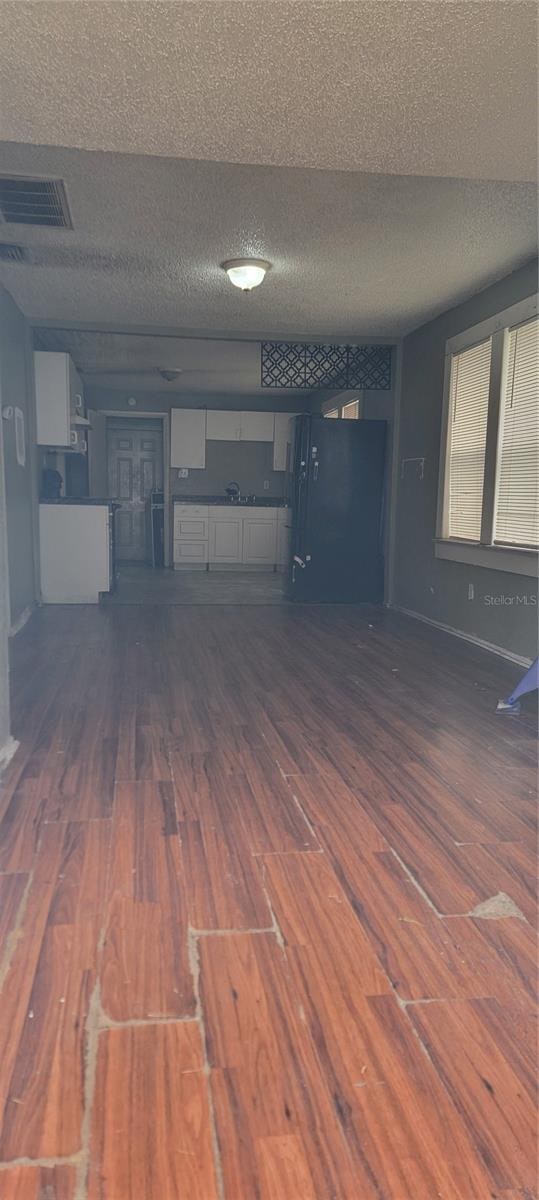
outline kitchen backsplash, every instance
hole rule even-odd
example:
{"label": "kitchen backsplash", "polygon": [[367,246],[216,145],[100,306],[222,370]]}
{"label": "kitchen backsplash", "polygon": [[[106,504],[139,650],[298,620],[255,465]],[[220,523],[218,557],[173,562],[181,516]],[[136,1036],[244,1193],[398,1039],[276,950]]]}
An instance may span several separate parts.
{"label": "kitchen backsplash", "polygon": [[[273,444],[268,442],[234,442],[207,440],[206,445],[206,467],[202,470],[191,469],[187,478],[178,478],[178,471],[171,470],[171,494],[176,497],[198,495],[220,495],[231,481],[238,482],[242,494],[254,494],[263,497],[282,497],[285,487],[285,473],[273,471]],[[264,491],[264,479],[269,482],[269,489]]]}

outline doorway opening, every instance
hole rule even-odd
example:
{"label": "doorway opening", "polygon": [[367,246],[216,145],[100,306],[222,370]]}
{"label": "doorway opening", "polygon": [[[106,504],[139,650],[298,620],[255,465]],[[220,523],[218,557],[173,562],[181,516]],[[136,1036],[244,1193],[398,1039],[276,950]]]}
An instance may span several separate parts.
{"label": "doorway opening", "polygon": [[166,566],[164,436],[162,417],[126,417],[114,415],[106,418],[108,493],[110,498],[119,504],[115,519],[116,559],[121,563],[137,563],[155,567]]}

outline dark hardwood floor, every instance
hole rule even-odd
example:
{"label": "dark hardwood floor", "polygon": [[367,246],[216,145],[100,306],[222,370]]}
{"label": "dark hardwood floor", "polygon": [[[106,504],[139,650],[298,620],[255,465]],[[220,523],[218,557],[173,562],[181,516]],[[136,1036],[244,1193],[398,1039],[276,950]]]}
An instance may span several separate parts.
{"label": "dark hardwood floor", "polygon": [[536,719],[532,700],[520,718],[496,716],[495,702],[515,685],[521,669],[397,614],[343,607],[114,607],[41,609],[13,643],[13,725],[21,747],[2,779],[0,798],[0,1199],[5,1200],[529,1200],[536,1197],[534,1086]]}

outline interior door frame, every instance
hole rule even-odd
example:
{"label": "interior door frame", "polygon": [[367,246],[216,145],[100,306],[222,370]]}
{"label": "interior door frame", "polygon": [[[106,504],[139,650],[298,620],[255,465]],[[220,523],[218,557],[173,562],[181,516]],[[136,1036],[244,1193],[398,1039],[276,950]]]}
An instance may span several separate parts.
{"label": "interior door frame", "polygon": [[[7,420],[0,411],[0,773],[19,744],[11,737],[10,712],[9,664],[10,600],[9,593],[9,571],[7,537],[7,513],[4,474],[4,442],[3,421]],[[0,405],[3,400],[0,391]]]}
{"label": "interior door frame", "polygon": [[102,409],[104,417],[125,420],[160,420],[162,425],[163,475],[164,519],[164,568],[170,567],[171,563],[170,542],[171,533],[170,516],[170,455],[169,412],[155,412],[135,410],[116,410]]}

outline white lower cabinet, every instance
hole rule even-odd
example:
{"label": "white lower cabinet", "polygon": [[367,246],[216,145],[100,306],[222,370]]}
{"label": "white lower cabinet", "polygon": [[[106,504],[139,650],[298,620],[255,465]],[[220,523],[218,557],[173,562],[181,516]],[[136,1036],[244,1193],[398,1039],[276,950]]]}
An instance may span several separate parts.
{"label": "white lower cabinet", "polygon": [[287,557],[286,545],[289,532],[284,523],[289,510],[270,507],[244,507],[232,509],[226,506],[201,506],[174,503],[174,567],[178,569],[215,568],[235,565],[256,568],[284,567]]}
{"label": "white lower cabinet", "polygon": [[40,559],[41,598],[44,604],[98,603],[100,594],[109,591],[113,585],[111,566],[111,522],[108,504],[73,504],[63,501],[59,504],[42,502],[39,506]]}
{"label": "white lower cabinet", "polygon": [[225,516],[210,519],[209,556],[209,564],[227,563],[242,563],[242,530],[243,522],[241,517]]}
{"label": "white lower cabinet", "polygon": [[208,529],[209,523],[207,517],[175,517],[174,526],[174,539],[180,541],[191,541],[208,542]]}
{"label": "white lower cabinet", "polygon": [[257,517],[246,517],[243,522],[243,563],[255,565],[272,565],[276,563],[277,524],[275,519],[269,520]]}
{"label": "white lower cabinet", "polygon": [[175,569],[205,569],[208,561],[209,527],[209,511],[208,506],[200,505],[190,505],[175,503],[174,508],[173,537],[173,563]]}
{"label": "white lower cabinet", "polygon": [[186,541],[178,541],[174,540],[174,567],[205,567],[208,560],[208,542]]}

